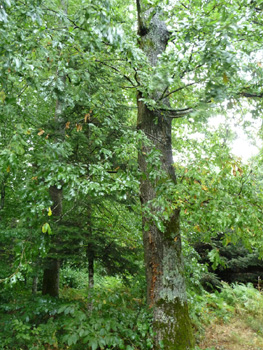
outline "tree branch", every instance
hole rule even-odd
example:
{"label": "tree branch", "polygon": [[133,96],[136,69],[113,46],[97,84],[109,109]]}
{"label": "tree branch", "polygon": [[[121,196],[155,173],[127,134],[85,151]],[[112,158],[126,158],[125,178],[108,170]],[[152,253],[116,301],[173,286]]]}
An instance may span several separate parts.
{"label": "tree branch", "polygon": [[240,95],[244,97],[253,98],[261,98],[263,97],[263,93],[259,94],[255,94],[251,93],[241,92]]}
{"label": "tree branch", "polygon": [[98,60],[95,61],[110,68],[117,72],[119,74],[132,84],[133,87],[136,88],[139,86],[136,86],[130,78],[124,74],[119,70],[115,67],[108,64],[102,61]]}
{"label": "tree branch", "polygon": [[194,82],[189,84],[188,84],[178,88],[168,93],[160,98],[160,100],[164,99],[171,95],[172,94],[184,89],[185,88],[196,84],[200,82]]}

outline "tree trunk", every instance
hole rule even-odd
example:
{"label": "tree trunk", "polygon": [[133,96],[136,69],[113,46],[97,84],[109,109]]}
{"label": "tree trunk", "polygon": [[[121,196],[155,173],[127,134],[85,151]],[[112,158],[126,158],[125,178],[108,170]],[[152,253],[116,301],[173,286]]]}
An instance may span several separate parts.
{"label": "tree trunk", "polygon": [[[59,280],[60,262],[57,256],[57,251],[56,246],[59,244],[57,235],[56,237],[55,235],[52,241],[53,246],[50,252],[50,257],[47,258],[45,262],[45,266],[43,278],[42,290],[42,294],[57,297],[59,296]],[[49,189],[50,196],[53,202],[52,211],[52,215],[57,218],[61,217],[62,213],[62,193],[63,195],[62,189],[59,189],[55,186],[51,186]]]}
{"label": "tree trunk", "polygon": [[88,284],[90,289],[93,289],[94,285],[94,257],[92,249],[93,249],[92,245],[90,246],[89,244],[88,253],[88,273],[89,279]]}
{"label": "tree trunk", "polygon": [[[175,210],[164,223],[165,229],[161,231],[153,221],[143,214],[143,233],[147,286],[147,302],[153,309],[153,326],[155,334],[155,350],[162,342],[164,350],[185,350],[194,348],[194,342],[190,319],[189,318],[185,285],[184,276],[184,268],[182,258],[179,219],[179,210]],[[151,146],[144,144],[139,155],[139,166],[142,173],[146,175],[141,178],[140,190],[142,207],[147,206],[156,196],[156,182],[149,180],[147,168],[147,155],[154,149],[159,149],[161,156],[162,170],[165,171],[167,179],[175,184],[176,180],[173,165],[171,138],[171,119],[163,115],[157,110],[149,110],[146,104],[141,100],[142,95],[138,92],[138,128],[146,134],[152,142]],[[168,34],[165,24],[160,18],[158,11],[151,9],[145,10],[139,0],[137,0],[140,46],[147,56],[151,65],[156,66],[158,55],[165,50],[168,38]],[[151,98],[160,98],[161,91],[156,91]],[[151,207],[152,214],[157,209]],[[166,103],[169,107],[168,100]]]}
{"label": "tree trunk", "polygon": [[[58,251],[57,247],[59,244],[59,236],[53,236],[52,242],[53,246],[50,252],[50,257],[46,259],[46,269],[44,270],[42,290],[42,294],[45,295],[47,294],[51,296],[59,297],[59,283],[60,261],[58,257]],[[49,193],[53,203],[52,210],[52,215],[58,219],[62,217],[63,210],[62,208],[63,194],[63,190],[60,183],[60,186],[56,185],[49,187]],[[60,143],[64,138],[64,129],[62,126],[64,121],[63,116],[63,92],[61,97],[59,94],[56,103],[55,113],[54,120],[57,123],[58,127],[56,131],[60,136],[54,142]],[[67,2],[61,0],[60,3],[62,8],[65,15],[67,15]],[[64,85],[67,77],[64,74],[61,79]],[[59,75],[59,68],[57,71],[57,75]]]}
{"label": "tree trunk", "polygon": [[93,308],[93,303],[92,299],[94,284],[94,257],[95,259],[94,252],[94,245],[92,235],[93,237],[92,224],[92,207],[91,200],[92,199],[88,198],[87,213],[87,218],[88,228],[87,239],[88,243],[86,253],[88,261],[88,278],[89,278],[88,282],[89,290],[88,305],[88,309],[90,313],[92,312]]}
{"label": "tree trunk", "polygon": [[94,284],[94,257],[92,244],[88,244],[88,253],[87,251],[88,257],[88,279],[89,277],[88,284],[89,288],[88,301],[88,309],[89,313],[91,313],[93,309],[93,299],[92,299]]}
{"label": "tree trunk", "polygon": [[3,179],[1,186],[1,196],[0,205],[0,209],[1,211],[4,207],[5,197],[5,182]]}
{"label": "tree trunk", "polygon": [[54,297],[58,297],[59,295],[59,276],[60,264],[58,259],[53,259],[49,258],[47,261],[47,266],[44,271],[43,281],[42,292],[43,295],[49,295]]}
{"label": "tree trunk", "polygon": [[33,276],[32,289],[32,294],[35,294],[33,295],[37,294],[38,280],[38,276],[37,274]]}

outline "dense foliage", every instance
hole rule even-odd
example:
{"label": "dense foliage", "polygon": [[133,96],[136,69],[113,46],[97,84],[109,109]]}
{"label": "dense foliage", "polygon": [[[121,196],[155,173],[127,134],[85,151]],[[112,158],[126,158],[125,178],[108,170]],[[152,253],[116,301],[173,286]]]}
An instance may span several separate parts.
{"label": "dense foliage", "polygon": [[[155,225],[163,233],[174,212],[179,213],[188,297],[193,325],[196,331],[202,329],[212,311],[223,319],[225,310],[231,314],[238,303],[241,313],[248,310],[251,324],[254,316],[263,320],[255,302],[262,305],[261,294],[251,287],[235,285],[233,289],[219,281],[218,277],[232,281],[249,281],[260,288],[263,254],[262,235],[263,213],[262,150],[261,146],[262,128],[252,131],[251,126],[261,124],[262,96],[262,3],[258,1],[186,1],[182,3],[170,1],[137,1],[138,23],[135,3],[131,1],[53,0],[33,0],[25,1],[3,0],[0,6],[0,301],[0,342],[3,349],[152,349],[157,335],[152,326],[152,308],[147,307],[142,232]],[[136,123],[137,101],[160,118],[153,121],[155,126],[167,117],[172,120],[172,143],[176,181],[172,181],[166,173],[161,148],[151,134],[142,131]],[[142,38],[153,29],[153,18],[158,15],[166,23],[168,34],[166,46],[155,63],[151,62],[151,51],[156,43],[152,37],[145,43]],[[238,133],[237,124],[257,146],[259,154],[247,162],[233,154],[232,145]],[[141,197],[143,180],[153,185],[155,197],[144,204]],[[229,276],[228,271],[246,271],[247,279]],[[204,292],[204,285],[219,288],[213,295]],[[145,158],[146,170],[138,167],[138,156]],[[254,325],[262,333],[260,321]],[[146,10],[140,19],[141,8]]]}

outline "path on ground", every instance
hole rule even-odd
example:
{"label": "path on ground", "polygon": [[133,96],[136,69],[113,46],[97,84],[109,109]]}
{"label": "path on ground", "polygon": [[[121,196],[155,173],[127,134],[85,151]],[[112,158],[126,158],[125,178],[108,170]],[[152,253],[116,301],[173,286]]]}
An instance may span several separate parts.
{"label": "path on ground", "polygon": [[234,318],[228,324],[221,323],[217,323],[209,326],[206,330],[205,336],[199,346],[202,349],[213,348],[216,350],[263,350],[263,335],[258,334],[247,325],[244,320],[238,318]]}

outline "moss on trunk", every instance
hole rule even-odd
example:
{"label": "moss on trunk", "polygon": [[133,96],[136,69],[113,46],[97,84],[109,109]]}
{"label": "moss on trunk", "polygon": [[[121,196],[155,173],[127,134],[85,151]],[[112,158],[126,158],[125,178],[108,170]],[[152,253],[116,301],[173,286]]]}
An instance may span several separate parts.
{"label": "moss on trunk", "polygon": [[[143,218],[143,233],[147,286],[147,302],[154,310],[153,328],[155,333],[155,349],[161,348],[168,350],[186,350],[194,348],[194,338],[188,312],[181,247],[179,216],[179,210],[175,210],[164,223],[164,230],[160,230],[157,224],[145,216]],[[157,196],[158,177],[154,182],[149,179],[147,157],[155,149],[159,150],[162,173],[162,181],[168,181],[171,185],[177,183],[173,165],[171,138],[171,119],[156,109],[149,108],[142,99],[143,93],[139,91],[137,100],[138,108],[138,129],[142,130],[152,142],[143,145],[139,157],[139,166],[142,173],[146,175],[141,177],[140,189],[142,206],[150,208],[153,215],[158,216],[158,209],[150,204]],[[140,46],[146,55],[151,66],[157,66],[160,55],[165,51],[169,34],[157,8],[153,8],[145,3],[137,0],[138,18],[138,33],[140,37]],[[159,100],[163,95],[163,89],[165,89],[165,83],[160,82],[157,89],[151,93],[150,99]],[[170,107],[168,100],[162,99],[163,103]],[[146,87],[144,93],[148,92]]]}
{"label": "moss on trunk", "polygon": [[157,302],[154,312],[154,329],[156,333],[157,341],[162,338],[162,345],[165,350],[169,349],[174,350],[179,350],[194,349],[194,339],[191,327],[191,324],[189,316],[187,303],[180,300],[180,298],[176,298],[172,301],[162,300],[162,299]]}

